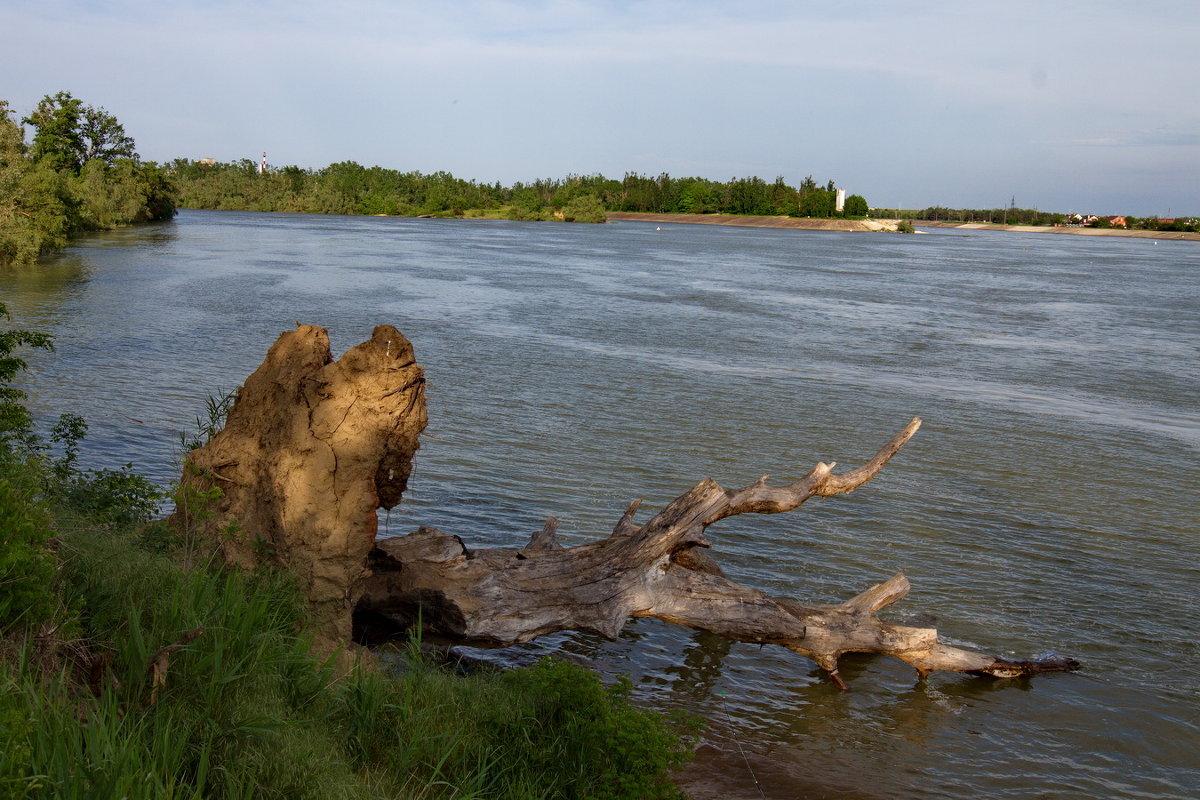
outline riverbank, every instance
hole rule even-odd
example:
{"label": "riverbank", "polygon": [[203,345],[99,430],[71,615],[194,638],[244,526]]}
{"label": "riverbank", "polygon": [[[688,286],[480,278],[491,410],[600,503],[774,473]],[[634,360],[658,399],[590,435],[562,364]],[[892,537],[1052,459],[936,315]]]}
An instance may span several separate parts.
{"label": "riverbank", "polygon": [[[664,223],[713,225],[766,228],[866,232],[896,232],[899,219],[842,219],[796,218],[777,216],[749,216],[718,214],[667,214],[624,212],[607,212],[608,221],[638,221]],[[913,220],[916,228],[949,228],[969,230],[990,230],[1026,233],[1061,234],[1167,240],[1200,241],[1200,233],[1168,231],[1131,230],[1115,228],[1059,227]]]}
{"label": "riverbank", "polygon": [[919,228],[949,228],[971,230],[992,230],[1028,233],[1059,234],[1090,236],[1100,236],[1164,240],[1179,240],[1200,241],[1200,233],[1171,231],[1132,230],[1117,228],[1091,228],[1087,227],[1010,225],[987,223],[972,223],[914,220],[913,225]]}
{"label": "riverbank", "polygon": [[781,216],[751,216],[720,214],[670,214],[623,212],[607,212],[608,221],[640,221],[660,223],[697,224],[765,228],[867,232],[896,232],[898,220],[876,219],[872,220],[808,218],[796,218]]}

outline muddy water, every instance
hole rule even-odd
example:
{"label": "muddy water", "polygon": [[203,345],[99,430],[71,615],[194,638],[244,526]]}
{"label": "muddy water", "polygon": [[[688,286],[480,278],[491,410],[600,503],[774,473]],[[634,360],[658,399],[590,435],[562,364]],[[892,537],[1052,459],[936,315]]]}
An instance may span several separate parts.
{"label": "muddy water", "polygon": [[0,275],[0,293],[19,323],[55,333],[57,353],[36,356],[27,387],[40,414],[77,410],[92,424],[90,465],[133,464],[164,481],[173,475],[177,433],[192,427],[206,395],[237,386],[280,332],[300,321],[328,326],[339,353],[388,321],[410,336],[428,373],[431,422],[406,501],[383,521],[393,535],[430,523],[479,546],[520,544],[553,513],[568,544],[605,534],[634,496],[658,507],[706,475],[730,486],[803,474],[818,460],[860,463],[916,414],[926,425],[883,473],[861,491],[786,515],[727,520],[710,531],[716,554],[733,578],[800,601],[837,602],[902,569],[915,588],[887,617],[938,628],[946,641],[1007,657],[1028,658],[1054,651],[1083,660],[1085,672],[1012,683],[938,675],[922,684],[898,661],[849,658],[844,670],[853,691],[838,693],[802,656],[748,646],[646,620],[632,623],[617,642],[564,633],[523,648],[472,654],[514,664],[550,651],[633,679],[643,703],[698,712],[710,723],[689,786],[711,797],[1190,797],[1200,794],[1200,678],[1196,620],[1200,430],[1200,247],[1193,243],[949,231],[907,236],[621,223],[601,226],[185,212],[173,223],[92,237],[35,271]]}

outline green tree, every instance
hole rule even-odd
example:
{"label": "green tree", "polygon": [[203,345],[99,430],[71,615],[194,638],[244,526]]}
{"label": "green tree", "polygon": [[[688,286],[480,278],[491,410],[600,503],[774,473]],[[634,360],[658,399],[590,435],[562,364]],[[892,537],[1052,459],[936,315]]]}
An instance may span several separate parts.
{"label": "green tree", "polygon": [[563,219],[568,222],[595,223],[605,223],[607,219],[604,208],[599,198],[593,194],[575,197],[563,207]]}
{"label": "green tree", "polygon": [[832,181],[825,187],[818,186],[811,175],[805,178],[800,187],[797,202],[797,212],[800,217],[833,217],[836,201],[836,192],[831,187]]}
{"label": "green tree", "polygon": [[46,164],[56,172],[68,169],[77,171],[82,165],[85,147],[82,136],[81,122],[84,112],[83,103],[68,92],[61,91],[54,95],[46,95],[31,114],[22,120],[26,124],[33,125],[36,129],[30,153],[34,160]]}
{"label": "green tree", "polygon": [[83,147],[81,155],[83,164],[95,158],[111,165],[119,158],[137,159],[134,140],[126,134],[124,127],[115,117],[104,109],[89,106],[84,109],[81,125],[80,137]]}
{"label": "green tree", "polygon": [[868,214],[869,208],[866,200],[863,196],[856,194],[846,196],[844,208],[844,214],[848,217],[863,217]]}
{"label": "green tree", "polygon": [[7,102],[0,100],[0,265],[32,263],[42,252],[65,245],[68,230],[66,209],[60,195],[61,184],[57,175],[49,166],[35,162],[29,157],[21,128],[11,118]]}
{"label": "green tree", "polygon": [[123,126],[104,109],[87,106],[67,92],[47,95],[24,121],[37,127],[31,144],[26,148],[23,130],[12,120],[8,104],[0,100],[0,265],[33,263],[41,254],[65,246],[69,236],[80,231],[107,229],[143,221],[169,219],[175,212],[177,191],[166,171],[151,163],[141,163]]}
{"label": "green tree", "polygon": [[[11,386],[11,381],[28,366],[21,357],[15,354],[19,347],[28,347],[53,350],[51,337],[44,333],[20,329],[0,329],[0,450],[5,450],[13,443],[26,442],[31,432],[32,421],[23,403],[25,393]],[[9,320],[10,316],[4,303],[0,301],[0,321]]]}
{"label": "green tree", "polygon": [[45,96],[34,111],[23,122],[37,127],[30,153],[35,160],[47,162],[55,171],[69,170],[77,172],[89,161],[97,159],[111,165],[121,158],[137,159],[134,140],[127,135],[123,125],[110,113],[104,109],[85,105],[68,92],[61,91],[54,95]]}

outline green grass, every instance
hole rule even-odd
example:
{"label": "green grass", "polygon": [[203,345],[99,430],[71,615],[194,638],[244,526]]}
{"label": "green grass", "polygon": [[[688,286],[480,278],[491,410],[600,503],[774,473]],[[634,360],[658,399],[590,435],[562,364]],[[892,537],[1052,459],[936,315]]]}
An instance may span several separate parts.
{"label": "green grass", "polygon": [[[443,672],[412,647],[395,675],[370,656],[345,669],[346,658],[317,659],[311,652],[304,602],[291,577],[275,572],[228,571],[202,559],[191,534],[148,522],[163,493],[129,468],[79,471],[74,462],[87,425],[80,417],[64,414],[50,434],[60,456],[36,437],[22,394],[7,384],[26,364],[12,353],[17,346],[49,346],[49,338],[27,330],[0,331],[0,800],[44,798],[216,799],[519,798],[677,798],[668,772],[690,757],[695,725],[670,720],[630,704],[627,681],[607,687],[582,667],[546,660],[530,668],[464,677]],[[210,400],[208,425],[197,420],[200,438],[212,434],[224,405]]]}
{"label": "green grass", "polygon": [[402,669],[391,675],[372,660],[344,674],[310,654],[303,603],[289,576],[184,566],[179,554],[109,509],[99,518],[56,510],[54,546],[44,548],[48,509],[29,490],[21,490],[9,515],[31,520],[17,564],[54,565],[53,580],[39,579],[49,599],[37,613],[13,616],[0,643],[0,798],[662,798],[679,796],[668,775],[690,755],[690,730],[629,703],[627,682],[607,687],[585,668],[548,660],[526,669],[464,677],[444,671],[409,648]]}

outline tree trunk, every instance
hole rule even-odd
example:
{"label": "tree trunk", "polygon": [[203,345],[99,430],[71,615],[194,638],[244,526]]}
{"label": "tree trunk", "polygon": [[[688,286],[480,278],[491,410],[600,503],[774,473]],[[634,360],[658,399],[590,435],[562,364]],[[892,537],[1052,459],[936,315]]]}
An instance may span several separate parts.
{"label": "tree trunk", "polygon": [[833,465],[819,464],[806,476],[786,487],[770,487],[763,479],[744,489],[726,490],[711,480],[702,481],[641,526],[633,521],[639,503],[631,504],[609,538],[565,549],[555,542],[553,519],[521,550],[469,550],[460,539],[430,528],[378,542],[371,555],[371,571],[358,607],[361,619],[387,619],[402,629],[420,622],[427,632],[451,641],[509,645],[564,629],[591,631],[614,639],[630,617],[649,617],[712,632],[737,641],[781,645],[812,659],[843,689],[837,661],[846,652],[889,654],[912,665],[922,676],[936,669],[1010,678],[1079,667],[1074,661],[1012,662],[943,645],[934,629],[899,626],[879,620],[876,613],[907,595],[909,583],[901,573],[837,606],[803,606],[730,581],[700,548],[709,548],[705,530],[716,521],[744,512],[775,513],[793,510],[810,498],[847,494],[870,480],[920,427],[916,418],[866,465],[846,473],[833,474]]}

